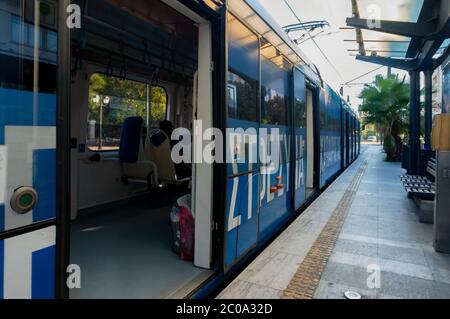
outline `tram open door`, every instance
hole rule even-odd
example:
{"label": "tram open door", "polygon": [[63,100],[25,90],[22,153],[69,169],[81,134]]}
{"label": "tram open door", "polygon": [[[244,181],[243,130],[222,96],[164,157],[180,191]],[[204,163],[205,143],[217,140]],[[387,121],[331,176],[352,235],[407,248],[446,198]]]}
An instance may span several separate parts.
{"label": "tram open door", "polygon": [[[212,275],[212,198],[213,166],[204,163],[195,150],[204,148],[194,137],[191,146],[192,163],[183,163],[182,174],[171,158],[171,133],[179,128],[189,132],[192,136],[203,135],[203,131],[196,131],[195,120],[201,120],[203,129],[213,127],[213,23],[197,8],[206,4],[183,4],[185,1],[167,0],[134,1],[96,0],[87,2],[75,1],[82,8],[84,28],[72,33],[71,120],[71,139],[75,144],[71,151],[71,213],[70,264],[80,265],[82,275],[82,288],[70,290],[70,298],[175,298],[187,296]],[[194,247],[190,261],[182,260],[174,247],[170,221],[179,197],[191,196],[185,204],[195,218]],[[135,167],[138,173],[130,173],[129,166]]]}

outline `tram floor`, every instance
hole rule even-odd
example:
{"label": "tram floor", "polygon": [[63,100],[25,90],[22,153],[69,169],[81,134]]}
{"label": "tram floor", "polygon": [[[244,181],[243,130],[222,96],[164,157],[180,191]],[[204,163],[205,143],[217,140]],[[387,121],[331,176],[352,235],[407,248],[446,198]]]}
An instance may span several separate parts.
{"label": "tram floor", "polygon": [[208,276],[210,272],[196,267],[190,262],[182,261],[171,249],[171,230],[169,226],[169,218],[170,208],[149,209],[145,202],[140,201],[126,206],[101,211],[82,216],[73,223],[71,239],[71,264],[79,265],[81,269],[81,289],[71,289],[70,297],[74,299],[86,299],[90,298],[109,299],[124,298],[137,299],[183,297],[183,293],[187,293]]}

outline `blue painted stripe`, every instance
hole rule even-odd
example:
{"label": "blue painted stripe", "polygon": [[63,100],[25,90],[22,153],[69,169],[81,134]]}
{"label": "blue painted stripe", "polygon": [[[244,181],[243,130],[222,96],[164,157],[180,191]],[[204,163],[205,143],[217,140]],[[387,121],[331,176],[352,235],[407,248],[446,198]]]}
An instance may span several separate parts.
{"label": "blue painted stripe", "polygon": [[47,248],[32,253],[32,299],[53,299],[55,296],[55,245]]}
{"label": "blue painted stripe", "polygon": [[4,287],[4,247],[4,242],[2,239],[0,242],[0,299],[3,299],[4,297],[4,291],[3,293]]}
{"label": "blue painted stripe", "polygon": [[5,209],[4,204],[0,204],[0,233],[4,231],[5,229]]}
{"label": "blue painted stripe", "polygon": [[33,210],[33,222],[38,222],[50,219],[56,217],[56,149],[48,149],[46,150],[33,150],[33,186],[39,195],[38,204]]}
{"label": "blue painted stripe", "polygon": [[0,88],[0,145],[5,144],[5,138],[4,125],[24,126],[56,126],[56,94],[37,93],[38,104],[35,110],[34,105],[34,93],[32,92],[19,90]]}

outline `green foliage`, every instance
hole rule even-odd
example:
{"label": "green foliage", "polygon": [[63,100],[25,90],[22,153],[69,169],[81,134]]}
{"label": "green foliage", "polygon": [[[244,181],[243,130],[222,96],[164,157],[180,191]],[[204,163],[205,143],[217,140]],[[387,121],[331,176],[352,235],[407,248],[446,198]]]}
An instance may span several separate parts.
{"label": "green foliage", "polygon": [[267,124],[286,125],[286,101],[284,97],[279,95],[276,95],[270,99],[268,97],[264,102],[263,109],[264,111],[261,120],[262,124]]}
{"label": "green foliage", "polygon": [[365,87],[359,96],[363,101],[359,109],[363,113],[365,114],[365,124],[376,124],[390,132],[390,128],[394,120],[398,120],[403,123],[407,122],[409,98],[409,85],[405,83],[405,79],[399,81],[398,76],[393,76],[386,78],[380,75],[378,75],[373,83]]}
{"label": "green foliage", "polygon": [[[167,96],[165,90],[160,87],[152,87],[145,83],[128,80],[122,80],[116,77],[109,77],[105,75],[96,73],[92,75],[90,79],[89,96],[89,104],[88,121],[95,121],[95,136],[93,135],[91,124],[88,128],[88,137],[87,144],[92,150],[103,149],[111,150],[118,148],[120,140],[121,129],[124,121],[127,117],[139,116],[146,120],[147,118],[147,109],[149,109],[149,123],[146,123],[149,128],[158,127],[159,122],[165,119],[167,103]],[[93,101],[96,95],[100,96],[100,101]],[[109,97],[109,103],[103,103],[105,97]]]}
{"label": "green foliage", "polygon": [[360,112],[364,114],[365,120],[365,124],[374,124],[385,137],[384,142],[388,144],[385,148],[388,158],[392,156],[393,159],[398,159],[401,149],[401,135],[406,135],[408,126],[409,85],[405,81],[404,77],[401,81],[396,74],[389,77],[384,77],[378,74],[372,84],[368,85],[363,89],[359,96],[363,101],[359,108]]}
{"label": "green foliage", "polygon": [[388,161],[391,161],[395,159],[396,145],[395,139],[392,134],[387,134],[384,139],[383,148],[384,146],[384,151],[386,152]]}
{"label": "green foliage", "polygon": [[[89,120],[94,120],[99,121],[100,115],[100,103],[94,103],[92,98],[96,95],[105,96],[109,96],[111,99],[110,105],[103,106],[103,121],[104,125],[121,126],[126,117],[133,116],[140,116],[146,119],[147,115],[147,84],[129,80],[122,80],[116,77],[110,77],[97,73],[91,76],[89,91]],[[164,89],[160,87],[151,87],[150,116],[150,126],[157,126],[158,122],[164,120],[166,112],[167,95]]]}

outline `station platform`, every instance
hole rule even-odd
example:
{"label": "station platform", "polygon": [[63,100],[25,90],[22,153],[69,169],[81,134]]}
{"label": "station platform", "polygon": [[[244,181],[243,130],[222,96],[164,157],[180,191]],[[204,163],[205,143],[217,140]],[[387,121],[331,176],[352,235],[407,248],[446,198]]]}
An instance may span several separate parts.
{"label": "station platform", "polygon": [[404,172],[399,163],[385,163],[381,145],[362,145],[362,155],[342,174],[265,250],[226,288],[218,295],[218,299],[340,299],[345,298],[344,292],[355,291],[364,299],[431,298],[450,298],[450,255],[436,253],[433,248],[433,225],[419,223],[418,210],[413,201],[408,198],[399,177]]}

